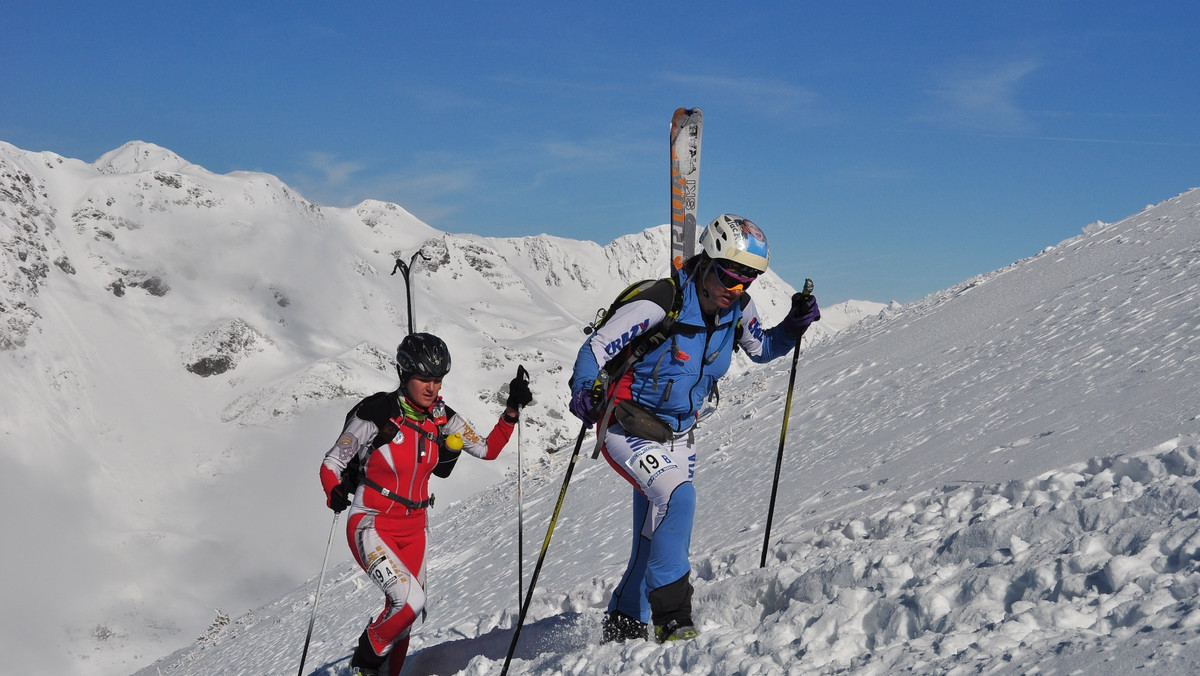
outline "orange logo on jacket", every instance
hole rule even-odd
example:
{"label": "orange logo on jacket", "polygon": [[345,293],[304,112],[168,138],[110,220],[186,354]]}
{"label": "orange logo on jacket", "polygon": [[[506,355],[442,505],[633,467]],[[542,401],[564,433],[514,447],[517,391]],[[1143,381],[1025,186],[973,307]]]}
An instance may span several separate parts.
{"label": "orange logo on jacket", "polygon": [[462,433],[463,437],[473,444],[477,444],[482,442],[482,440],[473,429],[469,425],[465,425]]}

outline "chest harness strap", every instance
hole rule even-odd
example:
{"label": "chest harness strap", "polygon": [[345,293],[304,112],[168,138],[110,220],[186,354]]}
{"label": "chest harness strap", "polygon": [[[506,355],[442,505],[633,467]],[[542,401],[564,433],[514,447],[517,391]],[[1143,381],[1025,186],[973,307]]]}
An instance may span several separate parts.
{"label": "chest harness strap", "polygon": [[431,496],[429,499],[419,502],[410,500],[395,493],[368,478],[364,478],[363,482],[365,486],[369,487],[377,491],[384,497],[399,503],[411,510],[423,509],[434,506],[435,496]]}

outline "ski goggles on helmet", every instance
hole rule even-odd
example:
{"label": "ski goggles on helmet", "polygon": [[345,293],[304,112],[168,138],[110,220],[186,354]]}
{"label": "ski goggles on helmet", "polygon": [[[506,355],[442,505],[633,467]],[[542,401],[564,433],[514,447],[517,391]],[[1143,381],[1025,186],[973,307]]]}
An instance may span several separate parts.
{"label": "ski goggles on helmet", "polygon": [[755,281],[759,273],[752,268],[733,262],[714,262],[713,270],[719,282],[727,289],[733,289],[739,287],[746,289]]}

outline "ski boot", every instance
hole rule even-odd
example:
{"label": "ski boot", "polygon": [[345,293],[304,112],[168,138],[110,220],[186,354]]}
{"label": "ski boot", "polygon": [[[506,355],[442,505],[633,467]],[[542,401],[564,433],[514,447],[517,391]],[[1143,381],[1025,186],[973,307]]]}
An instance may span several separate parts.
{"label": "ski boot", "polygon": [[627,640],[647,638],[647,624],[618,611],[609,611],[605,616],[602,623],[603,643],[616,642],[623,642]]}
{"label": "ski boot", "polygon": [[350,662],[350,676],[379,676],[381,668],[386,658],[376,655],[372,647],[366,630],[364,629]]}
{"label": "ski boot", "polygon": [[664,643],[670,641],[682,641],[695,639],[698,635],[698,631],[689,623],[685,623],[672,619],[663,625],[655,627],[655,634],[656,640],[660,643]]}

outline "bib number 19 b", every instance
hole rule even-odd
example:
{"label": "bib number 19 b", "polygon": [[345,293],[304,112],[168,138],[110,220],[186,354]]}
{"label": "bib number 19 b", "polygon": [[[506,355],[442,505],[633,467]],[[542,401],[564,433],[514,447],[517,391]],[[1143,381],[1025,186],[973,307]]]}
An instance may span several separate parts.
{"label": "bib number 19 b", "polygon": [[644,449],[635,453],[627,460],[625,464],[640,482],[648,486],[652,485],[655,479],[668,470],[678,468],[669,455],[649,449]]}

